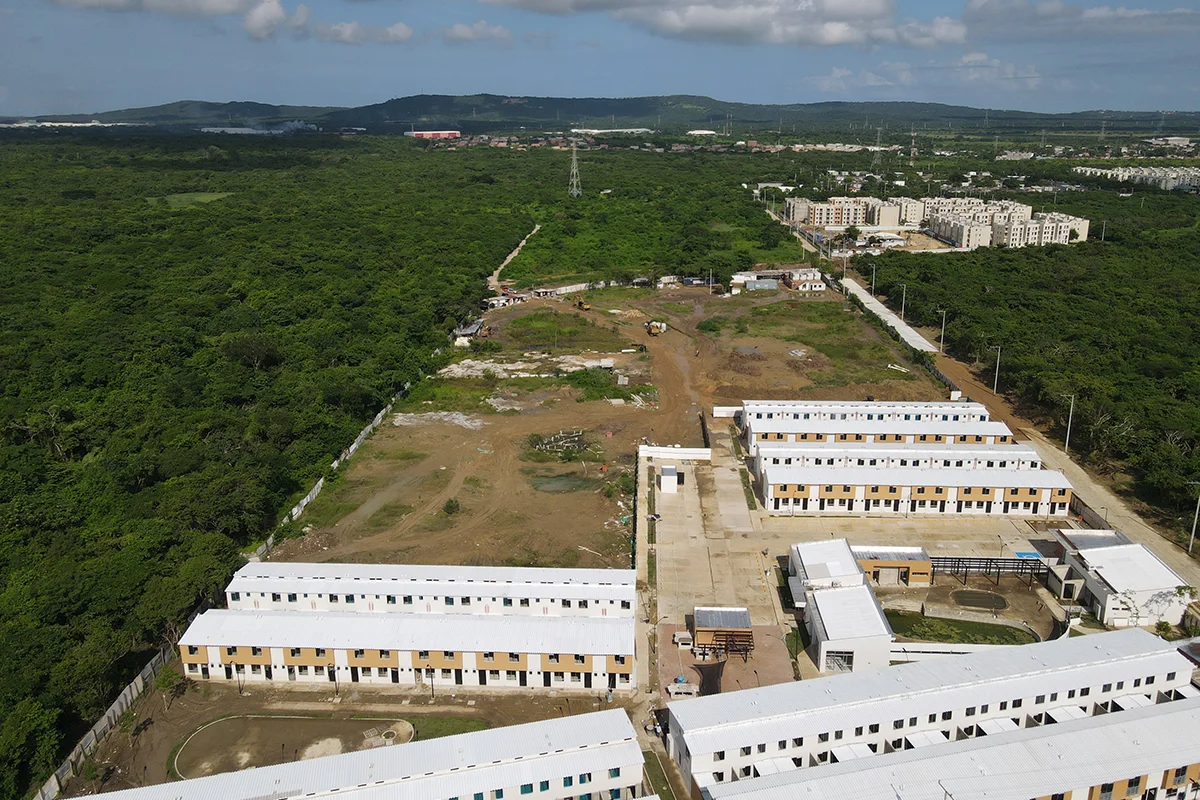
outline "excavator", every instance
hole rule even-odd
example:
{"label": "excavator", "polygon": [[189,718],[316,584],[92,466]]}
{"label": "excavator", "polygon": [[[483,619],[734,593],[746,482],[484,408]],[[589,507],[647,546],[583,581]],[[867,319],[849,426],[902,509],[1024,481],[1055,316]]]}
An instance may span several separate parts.
{"label": "excavator", "polygon": [[577,309],[585,311],[591,311],[591,304],[585,301],[580,297],[576,297],[574,300],[574,305]]}

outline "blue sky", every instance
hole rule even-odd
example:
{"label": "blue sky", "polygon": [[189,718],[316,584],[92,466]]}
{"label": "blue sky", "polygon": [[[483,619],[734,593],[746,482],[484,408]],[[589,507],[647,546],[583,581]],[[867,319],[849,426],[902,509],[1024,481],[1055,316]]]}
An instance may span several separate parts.
{"label": "blue sky", "polygon": [[736,101],[782,103],[833,100],[911,100],[1042,111],[1097,109],[1194,110],[1200,107],[1200,12],[1195,0],[1130,0],[1124,7],[1083,0],[521,0],[79,0],[0,0],[0,115],[91,112],[189,99],[238,100],[313,105],[360,105],[416,93],[588,96],[623,96],[689,93]]}

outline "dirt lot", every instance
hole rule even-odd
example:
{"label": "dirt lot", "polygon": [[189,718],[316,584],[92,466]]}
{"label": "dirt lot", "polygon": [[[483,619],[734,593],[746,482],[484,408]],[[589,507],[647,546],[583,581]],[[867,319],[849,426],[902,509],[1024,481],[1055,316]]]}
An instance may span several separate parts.
{"label": "dirt lot", "polygon": [[[787,292],[717,299],[696,288],[659,292],[620,290],[589,293],[593,310],[584,312],[560,301],[534,301],[487,314],[489,341],[451,367],[452,375],[416,388],[392,425],[384,425],[300,519],[312,532],[277,548],[271,559],[285,560],[627,567],[630,559],[630,498],[614,482],[631,470],[639,442],[700,446],[699,409],[752,397],[937,399],[940,389],[916,370],[906,375],[886,368],[889,362],[903,362],[897,347],[839,299],[801,299]],[[630,400],[577,402],[589,391],[570,384],[560,374],[598,363],[612,358],[617,373],[629,377]],[[582,461],[528,461],[527,437],[583,430],[590,446]],[[647,319],[666,320],[672,328],[653,338],[643,328]],[[446,514],[446,501],[458,501],[459,511]]]}
{"label": "dirt lot", "polygon": [[[727,659],[721,674],[720,685],[721,693],[794,681],[794,675],[786,644],[777,626],[754,626],[755,649],[745,660],[740,656],[732,656]],[[687,683],[700,685],[702,677],[695,665],[713,662],[698,662],[690,650],[680,648],[671,642],[675,631],[688,630],[684,625],[664,624],[658,627],[658,640],[661,644],[658,667],[661,698],[666,701],[666,686],[674,682],[677,676],[682,675]]]}

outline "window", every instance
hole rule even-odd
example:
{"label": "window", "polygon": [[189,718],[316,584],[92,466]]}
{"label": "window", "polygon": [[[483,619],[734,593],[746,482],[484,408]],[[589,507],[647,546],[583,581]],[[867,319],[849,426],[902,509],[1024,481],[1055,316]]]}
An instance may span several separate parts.
{"label": "window", "polygon": [[508,655],[508,659],[510,663],[518,663],[520,660],[520,656],[518,653],[510,652]]}
{"label": "window", "polygon": [[586,600],[578,600],[578,608],[585,609],[589,607],[589,601],[585,599]]}
{"label": "window", "polygon": [[935,712],[934,714],[930,714],[928,718],[928,724],[932,724],[936,723],[937,719],[937,715]]}
{"label": "window", "polygon": [[451,677],[452,671],[449,669],[441,669],[441,676],[443,679],[447,679]]}
{"label": "window", "polygon": [[622,655],[613,656],[614,663],[618,665],[622,665],[622,666],[626,664],[626,656]]}
{"label": "window", "polygon": [[967,707],[966,712],[966,716],[971,717],[969,716],[974,716],[976,712],[976,708],[973,706],[971,707]]}
{"label": "window", "polygon": [[492,662],[495,660],[495,656],[494,652],[483,652],[483,662]]}
{"label": "window", "polygon": [[904,722],[902,719],[898,719],[893,722],[893,729],[898,730],[904,728]]}
{"label": "window", "polygon": [[299,657],[301,654],[301,648],[290,648],[290,655],[293,657]]}
{"label": "window", "polygon": [[792,746],[796,748],[802,747],[804,741],[802,737],[797,738],[792,738]]}
{"label": "window", "polygon": [[1105,683],[1102,688],[1102,692],[1105,693],[1111,692],[1112,688],[1112,683]]}
{"label": "window", "polygon": [[612,768],[608,770],[608,777],[614,779],[620,777],[621,771],[619,767],[617,768]]}
{"label": "window", "polygon": [[1124,681],[1118,681],[1116,684],[1116,689],[1119,690],[1123,689],[1124,685]]}
{"label": "window", "polygon": [[520,788],[520,793],[523,795],[532,794],[534,790],[532,782],[527,784],[522,784]]}
{"label": "window", "polygon": [[402,601],[404,605],[413,605],[413,596],[404,596]]}
{"label": "window", "polygon": [[874,734],[878,733],[880,729],[880,725],[877,723],[873,724],[869,724],[868,729],[869,733]]}
{"label": "window", "polygon": [[293,603],[297,602],[297,593],[289,593],[287,596],[287,600],[289,603]]}
{"label": "window", "polygon": [[777,749],[782,751],[786,749],[787,745],[787,740],[778,740],[777,745]]}
{"label": "window", "polygon": [[364,649],[355,649],[353,652],[355,658],[364,658]]}
{"label": "window", "polygon": [[1152,685],[1155,681],[1155,677],[1154,676],[1150,676],[1145,679],[1145,685],[1150,686],[1148,685]]}
{"label": "window", "polygon": [[945,721],[951,720],[952,716],[952,712],[948,711],[942,713],[942,720]]}
{"label": "window", "polygon": [[345,596],[345,602],[348,604],[353,604],[355,601],[354,595],[350,594]]}
{"label": "window", "polygon": [[227,646],[226,649],[226,653],[229,657],[237,654],[237,646]]}
{"label": "window", "polygon": [[1129,797],[1137,795],[1141,793],[1141,788],[1142,776],[1137,776],[1139,777],[1130,778],[1127,783],[1126,796]]}
{"label": "window", "polygon": [[1173,784],[1176,786],[1182,785],[1186,781],[1187,767],[1183,766],[1176,769],[1173,774]]}
{"label": "window", "polygon": [[513,670],[506,670],[505,674],[506,680],[517,680],[517,671]]}
{"label": "window", "polygon": [[586,663],[585,656],[577,654],[573,656],[573,660],[574,664],[581,665]]}
{"label": "window", "polygon": [[326,656],[326,648],[315,648],[315,657],[321,658]]}
{"label": "window", "polygon": [[379,659],[390,659],[390,650],[381,649],[379,652]]}
{"label": "window", "polygon": [[188,671],[193,673],[198,672],[199,666],[193,662],[188,665]]}
{"label": "window", "polygon": [[984,714],[988,713],[989,708],[989,704],[984,704],[980,706],[980,714]]}
{"label": "window", "polygon": [[321,676],[325,675],[325,666],[315,666],[313,669],[315,675],[319,675]]}
{"label": "window", "polygon": [[1076,695],[1076,690],[1072,689],[1068,691],[1068,699],[1073,699]]}
{"label": "window", "polygon": [[623,610],[627,610],[631,608],[631,604],[630,601],[623,601],[625,600],[621,601],[621,607]]}
{"label": "window", "polygon": [[271,598],[272,602],[280,602],[282,598],[280,593],[272,593]]}
{"label": "window", "polygon": [[297,668],[300,675],[308,675],[309,667],[305,665],[301,665]]}
{"label": "window", "polygon": [[429,660],[429,651],[425,650],[419,650],[418,653],[418,660]]}
{"label": "window", "polygon": [[262,666],[258,664],[253,664],[251,670],[253,674],[261,674],[262,670]]}
{"label": "window", "polygon": [[916,726],[917,722],[917,717],[911,717],[909,720],[909,726],[912,727]]}
{"label": "window", "polygon": [[188,655],[197,655],[199,650],[197,646],[188,645]]}
{"label": "window", "polygon": [[471,601],[470,597],[462,597],[459,603],[463,606],[471,606]]}
{"label": "window", "polygon": [[819,734],[818,739],[819,742],[824,743],[829,741],[829,734],[830,733],[827,732]]}
{"label": "window", "polygon": [[444,599],[444,604],[447,606],[454,606],[454,599],[447,595]]}
{"label": "window", "polygon": [[233,602],[238,602],[240,599],[240,592],[230,592],[230,600]]}
{"label": "window", "polygon": [[1054,692],[1050,694],[1049,699],[1052,702],[1056,701],[1058,697],[1058,692]]}
{"label": "window", "polygon": [[1105,783],[1101,785],[1100,800],[1111,800],[1114,786],[1112,783]]}
{"label": "window", "polygon": [[1090,692],[1090,688],[1084,688],[1080,689],[1080,697],[1084,697],[1089,696]]}
{"label": "window", "polygon": [[562,607],[565,608],[572,608],[571,601],[567,599],[563,599],[561,602]]}
{"label": "window", "polygon": [[[713,761],[723,761],[725,758],[725,751],[716,751],[713,756]],[[564,783],[564,786],[570,786],[570,783]]]}
{"label": "window", "polygon": [[339,602],[339,598],[338,596],[334,594],[330,594],[329,597],[329,602],[332,603],[337,603]]}
{"label": "window", "polygon": [[1002,701],[1000,704],[1000,711],[1002,711],[1007,710],[1008,706],[1008,701]]}
{"label": "window", "polygon": [[1037,695],[1035,698],[1035,704],[1044,704],[1045,700],[1045,694],[1041,695]]}
{"label": "window", "polygon": [[1165,679],[1168,681],[1172,681],[1175,680],[1176,676],[1176,672],[1168,672]]}
{"label": "window", "polygon": [[[757,745],[757,749],[758,753],[766,753],[766,743],[761,743]],[[838,738],[840,738],[840,732],[838,732]]]}
{"label": "window", "polygon": [[1012,702],[1012,709],[1018,709],[1022,707],[1023,702],[1021,699],[1017,699]]}
{"label": "window", "polygon": [[1141,684],[1141,679],[1140,678],[1136,679],[1135,678],[1133,685],[1135,688],[1140,686]]}
{"label": "window", "polygon": [[589,783],[592,779],[591,773],[584,773],[579,775],[579,784],[582,785]]}
{"label": "window", "polygon": [[559,663],[559,654],[548,654],[548,662],[554,664]]}
{"label": "window", "polygon": [[493,796],[494,800],[502,800],[504,795],[502,789],[497,789],[493,791]]}
{"label": "window", "polygon": [[512,598],[503,598],[502,603],[503,607],[511,607],[513,604]]}
{"label": "window", "polygon": [[446,659],[455,659],[455,651],[443,651],[443,657]]}
{"label": "window", "polygon": [[544,780],[539,782],[539,791],[544,792],[549,791],[549,780]]}

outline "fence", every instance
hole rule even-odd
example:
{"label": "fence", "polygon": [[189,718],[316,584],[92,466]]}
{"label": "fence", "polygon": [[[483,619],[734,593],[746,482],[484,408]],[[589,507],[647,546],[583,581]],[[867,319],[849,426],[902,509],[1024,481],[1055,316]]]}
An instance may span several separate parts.
{"label": "fence", "polygon": [[1072,513],[1077,515],[1086,526],[1091,529],[1108,530],[1110,527],[1104,517],[1089,506],[1080,498],[1078,494],[1073,493],[1069,508]]}
{"label": "fence", "polygon": [[[153,685],[153,681],[175,654],[172,646],[168,645],[160,649],[92,727],[80,740],[60,766],[33,796],[33,800],[53,800],[58,797],[67,781],[78,775],[84,764],[111,730],[118,725],[121,718],[141,694]],[[189,625],[207,606],[206,602],[198,607],[189,617],[185,625]]]}

